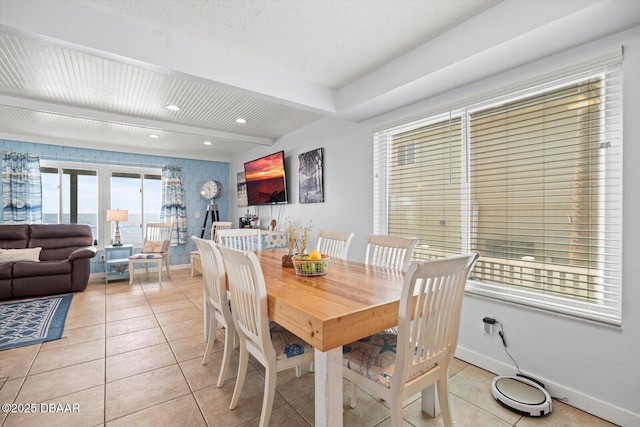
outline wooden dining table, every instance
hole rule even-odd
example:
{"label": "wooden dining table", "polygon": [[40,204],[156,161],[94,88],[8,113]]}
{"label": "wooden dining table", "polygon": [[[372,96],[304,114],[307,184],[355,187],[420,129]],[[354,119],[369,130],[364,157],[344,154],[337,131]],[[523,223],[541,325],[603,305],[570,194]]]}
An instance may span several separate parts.
{"label": "wooden dining table", "polygon": [[[345,260],[329,260],[327,274],[320,276],[298,276],[293,268],[281,266],[282,251],[274,250],[256,251],[265,278],[267,293],[269,317],[313,346],[315,350],[315,425],[319,427],[326,426],[343,426],[342,346],[398,324],[398,311],[404,273]],[[433,387],[423,393],[423,410],[433,416],[436,412]]]}

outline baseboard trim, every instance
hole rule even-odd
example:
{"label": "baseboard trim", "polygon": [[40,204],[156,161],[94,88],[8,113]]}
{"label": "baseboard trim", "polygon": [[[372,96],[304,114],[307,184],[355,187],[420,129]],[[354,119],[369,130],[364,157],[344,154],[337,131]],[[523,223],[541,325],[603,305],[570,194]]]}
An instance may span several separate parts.
{"label": "baseboard trim", "polygon": [[[556,383],[549,379],[541,377],[532,372],[523,371],[524,374],[529,375],[543,382],[547,391],[551,396],[562,397],[568,399],[564,403],[621,426],[636,426],[640,425],[640,415],[629,411],[567,387],[561,384]],[[456,357],[466,362],[474,365],[493,373],[497,375],[514,375],[514,369],[512,365],[509,365],[463,347],[458,346],[456,353]]]}

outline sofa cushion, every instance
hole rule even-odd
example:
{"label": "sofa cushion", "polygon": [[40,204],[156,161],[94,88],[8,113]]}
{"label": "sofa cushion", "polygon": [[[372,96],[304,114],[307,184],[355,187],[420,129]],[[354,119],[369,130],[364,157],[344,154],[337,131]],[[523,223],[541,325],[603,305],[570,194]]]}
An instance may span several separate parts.
{"label": "sofa cushion", "polygon": [[26,262],[16,262],[13,266],[13,278],[28,277],[46,276],[57,275],[70,274],[72,270],[72,263],[65,259],[66,260],[44,261],[38,263]]}
{"label": "sofa cushion", "polygon": [[12,262],[0,262],[0,280],[3,279],[11,279],[12,277],[12,268],[14,263]]}
{"label": "sofa cushion", "polygon": [[77,224],[32,224],[30,238],[28,243],[29,247],[43,247],[39,260],[44,261],[67,259],[72,252],[77,248],[91,246],[93,242],[91,227],[87,225]]}
{"label": "sofa cushion", "polygon": [[0,248],[5,249],[14,249],[27,248],[29,236],[29,225],[0,225]]}
{"label": "sofa cushion", "polygon": [[15,261],[25,261],[40,262],[40,253],[42,248],[38,247],[36,248],[14,249],[0,249],[0,262]]}
{"label": "sofa cushion", "polygon": [[43,277],[38,276],[28,277],[14,278],[12,282],[12,289],[13,297],[28,297],[44,295],[50,295],[70,292],[72,283],[70,274],[66,274],[64,275],[58,275]]}

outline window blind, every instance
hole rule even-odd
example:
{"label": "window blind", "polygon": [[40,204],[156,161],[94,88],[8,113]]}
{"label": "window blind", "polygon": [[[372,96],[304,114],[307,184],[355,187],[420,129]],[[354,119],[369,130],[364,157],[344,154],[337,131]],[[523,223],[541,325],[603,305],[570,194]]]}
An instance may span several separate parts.
{"label": "window blind", "polygon": [[429,259],[475,250],[482,255],[470,276],[467,292],[616,325],[621,324],[622,154],[622,90],[621,61],[620,57],[579,73],[375,133],[374,140],[374,233],[419,237],[413,259]]}

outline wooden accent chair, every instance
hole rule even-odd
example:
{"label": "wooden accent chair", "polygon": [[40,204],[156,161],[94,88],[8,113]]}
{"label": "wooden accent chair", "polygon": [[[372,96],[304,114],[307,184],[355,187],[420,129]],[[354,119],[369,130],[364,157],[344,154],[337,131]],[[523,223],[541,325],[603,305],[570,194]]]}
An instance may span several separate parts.
{"label": "wooden accent chair", "polygon": [[145,237],[141,252],[130,256],[129,261],[130,285],[133,284],[135,273],[135,264],[142,263],[145,265],[147,279],[149,276],[148,265],[154,263],[158,265],[158,281],[161,285],[162,271],[162,265],[164,262],[168,278],[170,275],[170,260],[171,238],[173,227],[173,223],[148,223],[146,227]]}

